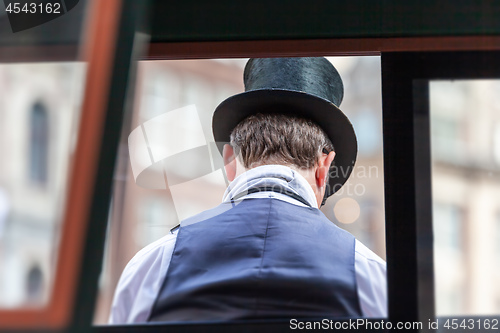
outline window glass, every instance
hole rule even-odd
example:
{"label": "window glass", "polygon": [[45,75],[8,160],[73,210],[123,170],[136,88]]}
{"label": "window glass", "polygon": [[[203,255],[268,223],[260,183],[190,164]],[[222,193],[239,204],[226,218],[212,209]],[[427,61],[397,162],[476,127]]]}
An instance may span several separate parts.
{"label": "window glass", "polygon": [[69,168],[76,142],[85,66],[81,63],[71,62],[61,63],[0,64],[0,281],[0,308],[38,307],[48,303],[53,285],[62,220],[65,202]]}
{"label": "window glass", "polygon": [[430,86],[430,96],[432,163],[432,180],[436,311],[436,315],[487,315],[500,313],[500,290],[498,283],[500,276],[500,254],[498,250],[500,198],[499,130],[500,118],[499,108],[500,84],[499,80],[457,80],[455,81],[431,81]]}
{"label": "window glass", "polygon": [[[212,132],[212,116],[217,105],[230,96],[243,92],[243,70],[247,59],[218,59],[214,60],[186,60],[139,62],[135,102],[130,127],[125,129],[118,159],[119,165],[115,174],[114,198],[111,210],[105,265],[103,269],[98,304],[94,320],[96,324],[107,323],[114,293],[122,272],[129,261],[139,250],[168,234],[170,229],[184,219],[220,204],[228,183],[223,171],[222,159],[214,143]],[[344,99],[340,107],[352,122],[357,135],[359,152],[357,162],[349,180],[339,192],[328,199],[322,211],[332,222],[354,234],[358,239],[385,260],[385,224],[383,196],[383,174],[380,57],[340,57],[330,59],[341,74],[344,84]]]}

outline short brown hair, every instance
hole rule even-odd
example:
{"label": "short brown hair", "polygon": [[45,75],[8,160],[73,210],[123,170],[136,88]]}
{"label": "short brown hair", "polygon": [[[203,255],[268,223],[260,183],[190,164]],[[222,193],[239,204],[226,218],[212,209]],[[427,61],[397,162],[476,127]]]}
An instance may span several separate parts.
{"label": "short brown hair", "polygon": [[294,166],[301,168],[309,169],[317,165],[319,155],[325,151],[329,152],[334,150],[333,144],[323,130],[315,123],[307,119],[289,115],[269,113],[265,114],[260,113],[250,116],[239,123],[233,130],[230,136],[230,143],[246,169],[263,165],[276,164]]}

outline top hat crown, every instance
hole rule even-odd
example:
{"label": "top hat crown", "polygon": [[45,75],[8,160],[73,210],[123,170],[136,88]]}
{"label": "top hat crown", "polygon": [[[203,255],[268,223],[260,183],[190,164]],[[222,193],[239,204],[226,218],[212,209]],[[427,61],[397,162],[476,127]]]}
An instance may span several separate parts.
{"label": "top hat crown", "polygon": [[264,89],[277,89],[308,93],[320,97],[329,101],[338,107],[341,103],[343,98],[344,92],[342,79],[333,65],[326,58],[259,58],[255,59],[250,59],[245,66],[244,75],[244,79],[245,91]]}
{"label": "top hat crown", "polygon": [[336,154],[334,161],[335,169],[330,174],[325,198],[338,191],[347,180],[353,169],[357,153],[357,142],[353,127],[349,120],[339,108],[344,92],[342,80],[336,69],[327,59],[320,57],[311,58],[262,58],[250,59],[245,67],[244,76],[245,92],[230,97],[223,101],[216,109],[213,116],[212,127],[215,140],[221,153],[224,144],[230,142],[230,134],[237,124],[252,114],[273,112],[292,115],[312,120],[323,129],[333,144]]}

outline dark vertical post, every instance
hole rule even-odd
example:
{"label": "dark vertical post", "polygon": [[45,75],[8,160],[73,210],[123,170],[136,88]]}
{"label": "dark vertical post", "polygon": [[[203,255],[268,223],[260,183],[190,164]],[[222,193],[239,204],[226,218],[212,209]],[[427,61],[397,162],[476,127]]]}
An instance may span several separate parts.
{"label": "dark vertical post", "polygon": [[413,110],[413,91],[411,77],[411,69],[400,54],[382,54],[382,80],[383,114],[384,161],[385,191],[386,236],[388,265],[389,316],[391,321],[418,321],[418,284],[417,251],[417,232],[416,181],[415,121]]}
{"label": "dark vertical post", "polygon": [[429,83],[428,79],[417,79],[412,81],[413,87],[413,108],[415,164],[415,195],[416,217],[417,251],[418,279],[418,299],[419,319],[426,327],[429,319],[433,320],[435,316],[435,307],[433,248],[432,191],[432,175],[431,166],[432,162],[431,153],[430,108]]}
{"label": "dark vertical post", "polygon": [[429,106],[429,84],[427,58],[417,53],[382,54],[383,118],[384,143],[385,192],[389,301],[389,313],[392,321],[413,321],[422,323],[422,331],[428,331],[428,320],[435,317],[434,300],[434,281],[432,215],[431,156]]}
{"label": "dark vertical post", "polygon": [[80,266],[80,273],[72,324],[67,332],[84,332],[89,331],[93,318],[98,289],[98,280],[101,272],[112,187],[119,140],[122,127],[124,111],[131,82],[134,56],[134,43],[140,20],[146,13],[148,1],[123,0],[120,16],[115,50],[113,57],[109,93],[107,101],[106,112],[98,160],[98,166],[95,180],[92,200],[85,240],[83,257]]}

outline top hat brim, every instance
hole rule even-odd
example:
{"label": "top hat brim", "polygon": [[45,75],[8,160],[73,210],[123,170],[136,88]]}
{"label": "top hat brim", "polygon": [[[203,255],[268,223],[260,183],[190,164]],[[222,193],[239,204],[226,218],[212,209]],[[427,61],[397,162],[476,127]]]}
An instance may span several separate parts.
{"label": "top hat brim", "polygon": [[293,115],[312,120],[323,129],[333,144],[336,154],[334,160],[334,169],[330,173],[329,184],[325,194],[329,196],[338,191],[347,180],[353,170],[357,154],[357,140],[352,124],[340,109],[328,100],[307,93],[280,89],[259,89],[245,92],[229,97],[218,106],[214,112],[212,126],[214,138],[222,155],[223,145],[230,142],[230,134],[237,124],[252,114],[273,112]]}

